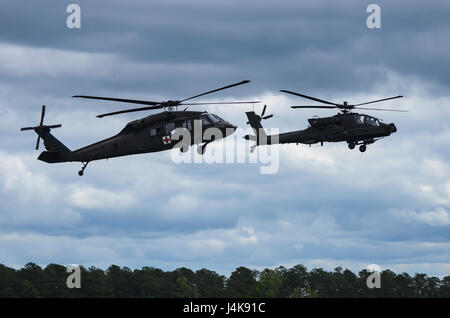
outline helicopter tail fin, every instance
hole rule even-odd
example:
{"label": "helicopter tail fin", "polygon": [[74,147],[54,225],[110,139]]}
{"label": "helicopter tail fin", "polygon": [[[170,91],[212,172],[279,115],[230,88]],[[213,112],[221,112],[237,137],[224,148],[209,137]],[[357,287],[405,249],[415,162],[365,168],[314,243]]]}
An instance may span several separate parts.
{"label": "helicopter tail fin", "polygon": [[41,153],[38,158],[40,160],[48,163],[52,163],[63,162],[68,161],[69,155],[71,154],[71,150],[68,148],[60,141],[50,133],[50,130],[46,131],[48,132],[40,133],[37,132],[39,136],[43,139],[46,150]]}
{"label": "helicopter tail fin", "polygon": [[247,118],[248,118],[248,122],[253,129],[254,133],[255,131],[255,136],[247,135],[243,137],[248,140],[256,141],[256,145],[266,144],[268,139],[268,137],[261,123],[261,119],[260,116],[256,115],[255,112],[251,111],[252,112],[246,112]]}

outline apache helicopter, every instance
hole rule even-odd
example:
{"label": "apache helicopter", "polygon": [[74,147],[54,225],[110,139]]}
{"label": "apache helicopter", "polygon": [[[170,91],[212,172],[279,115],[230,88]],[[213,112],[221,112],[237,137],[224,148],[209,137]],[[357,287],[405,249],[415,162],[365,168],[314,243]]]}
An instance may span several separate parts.
{"label": "apache helicopter", "polygon": [[[35,150],[39,149],[40,138],[44,139],[45,150],[39,155],[38,159],[48,163],[73,162],[82,162],[82,167],[78,174],[82,176],[88,163],[92,161],[136,154],[169,150],[178,146],[182,152],[186,152],[190,145],[199,144],[198,149],[199,154],[204,154],[206,147],[210,142],[231,135],[237,127],[217,116],[204,111],[187,111],[188,107],[192,105],[221,104],[234,104],[259,103],[259,101],[241,102],[215,102],[183,103],[189,100],[215,92],[251,82],[247,80],[216,89],[181,100],[160,102],[104,97],[79,95],[72,97],[140,104],[149,106],[119,111],[98,115],[97,118],[125,113],[157,109],[163,109],[165,111],[130,122],[116,135],[73,151],[68,148],[49,132],[54,128],[58,128],[62,125],[44,125],[45,105],[42,106],[40,126],[20,128],[23,130],[34,130],[38,136]],[[181,142],[172,142],[172,135],[177,128],[185,128],[190,132],[191,140],[181,140]],[[218,128],[223,136],[214,136],[207,140],[203,133],[209,128]],[[179,106],[187,106],[183,111],[173,110]],[[194,121],[201,121],[201,125],[195,126]],[[196,130],[201,127],[200,131],[194,131],[194,126]]]}
{"label": "apache helicopter", "polygon": [[356,145],[360,145],[358,149],[362,152],[366,152],[366,146],[397,131],[397,129],[394,123],[387,124],[383,123],[377,118],[367,115],[352,112],[353,109],[385,111],[390,111],[407,112],[402,110],[357,107],[359,106],[404,97],[398,96],[352,105],[345,101],[341,104],[327,101],[313,97],[286,90],[280,90],[282,92],[302,97],[325,104],[327,105],[307,106],[290,106],[294,109],[307,108],[312,108],[339,109],[341,112],[333,116],[320,118],[316,117],[307,120],[310,125],[307,129],[267,136],[261,124],[261,120],[272,117],[272,115],[264,116],[266,105],[264,107],[261,115],[257,115],[254,111],[246,112],[249,123],[257,136],[244,135],[244,139],[256,141],[255,145],[251,147],[252,153],[257,146],[267,144],[301,143],[310,145],[321,142],[322,147],[324,142],[339,142],[344,141],[348,143],[349,149],[354,149]]}

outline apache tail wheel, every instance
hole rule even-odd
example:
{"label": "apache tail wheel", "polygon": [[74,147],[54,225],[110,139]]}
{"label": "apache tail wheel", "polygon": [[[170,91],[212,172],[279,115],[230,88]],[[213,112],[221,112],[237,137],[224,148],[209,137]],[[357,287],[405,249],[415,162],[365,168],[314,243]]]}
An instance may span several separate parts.
{"label": "apache tail wheel", "polygon": [[355,143],[351,142],[349,143],[348,144],[348,148],[352,150],[355,148]]}
{"label": "apache tail wheel", "polygon": [[80,170],[78,173],[79,176],[83,176],[84,173],[83,170]]}
{"label": "apache tail wheel", "polygon": [[360,152],[365,152],[366,150],[366,145],[361,145],[359,148]]}

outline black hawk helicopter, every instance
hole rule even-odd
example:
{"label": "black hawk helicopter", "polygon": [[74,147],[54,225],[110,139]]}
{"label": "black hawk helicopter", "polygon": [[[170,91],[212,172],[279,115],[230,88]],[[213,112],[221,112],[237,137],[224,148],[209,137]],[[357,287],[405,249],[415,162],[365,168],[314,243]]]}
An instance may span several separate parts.
{"label": "black hawk helicopter", "polygon": [[[247,80],[216,89],[181,100],[160,102],[104,97],[79,95],[72,97],[148,105],[144,107],[124,110],[98,115],[98,118],[125,113],[158,109],[163,109],[165,111],[130,122],[116,135],[73,151],[68,148],[50,133],[51,129],[61,127],[61,124],[55,125],[44,125],[45,105],[42,106],[40,126],[20,128],[23,130],[34,130],[38,136],[35,150],[39,149],[40,138],[43,139],[46,150],[39,155],[38,159],[48,163],[73,162],[82,162],[82,167],[78,174],[82,176],[87,165],[92,161],[136,154],[169,150],[178,146],[182,152],[186,152],[190,145],[199,144],[198,152],[203,155],[207,145],[211,142],[232,134],[237,127],[217,116],[204,111],[186,111],[188,107],[192,105],[260,103],[259,101],[241,102],[219,102],[211,103],[207,102],[191,103],[184,103],[189,100],[215,92],[251,82]],[[181,140],[181,142],[172,142],[172,135],[177,128],[185,128],[190,134],[192,140]],[[204,139],[204,132],[209,128],[218,128],[223,136],[213,136],[209,140]],[[200,131],[194,131],[194,126],[197,130],[196,121],[201,121]],[[183,111],[173,110],[179,106],[187,106]]]}
{"label": "black hawk helicopter", "polygon": [[361,152],[365,152],[367,145],[396,132],[397,129],[394,123],[387,124],[383,123],[378,119],[369,115],[356,113],[352,112],[353,109],[385,111],[390,111],[407,112],[403,110],[370,108],[358,107],[359,106],[404,97],[398,96],[352,105],[345,101],[341,104],[327,101],[313,97],[286,90],[280,90],[282,92],[306,98],[315,101],[320,102],[327,105],[307,106],[290,106],[294,109],[309,108],[333,109],[337,108],[341,112],[333,116],[320,118],[318,117],[307,119],[310,125],[307,129],[267,136],[261,124],[261,120],[270,118],[273,115],[264,116],[266,105],[264,107],[261,115],[257,115],[254,111],[246,113],[249,123],[255,132],[256,136],[245,135],[244,139],[256,141],[255,145],[250,148],[253,152],[257,146],[267,144],[274,144],[297,143],[310,144],[321,143],[322,147],[324,142],[347,142],[349,149],[354,149],[357,144]]}

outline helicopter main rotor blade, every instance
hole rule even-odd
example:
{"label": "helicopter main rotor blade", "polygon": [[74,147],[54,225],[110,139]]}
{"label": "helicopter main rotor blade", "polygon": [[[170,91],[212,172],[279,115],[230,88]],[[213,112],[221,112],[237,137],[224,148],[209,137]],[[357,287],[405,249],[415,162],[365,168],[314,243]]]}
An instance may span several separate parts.
{"label": "helicopter main rotor blade", "polygon": [[362,103],[353,105],[350,106],[357,106],[364,105],[368,104],[375,103],[388,100],[399,98],[401,98],[404,96],[400,95],[399,96],[391,97],[382,99],[369,102]]}
{"label": "helicopter main rotor blade", "polygon": [[294,109],[303,108],[324,108],[329,109],[340,108],[336,106],[292,106],[290,107]]}
{"label": "helicopter main rotor blade", "polygon": [[410,112],[406,110],[391,109],[377,108],[373,108],[357,107],[353,107],[354,109],[369,110],[382,111],[386,111],[403,112]]}
{"label": "helicopter main rotor blade", "polygon": [[210,91],[197,95],[181,100],[180,102],[186,101],[192,99],[209,94],[215,92],[233,87],[248,83],[251,81],[247,80],[243,80],[245,81],[241,81],[241,82],[229,85],[216,89]]}
{"label": "helicopter main rotor blade", "polygon": [[294,92],[286,90],[280,90],[280,92],[283,92],[297,96],[299,96],[308,99],[323,103],[331,105],[340,106],[340,104],[334,103],[309,96]]}
{"label": "helicopter main rotor blade", "polygon": [[131,109],[118,111],[114,112],[97,115],[96,117],[101,118],[103,117],[115,115],[125,113],[142,111],[156,109],[162,108],[162,106],[150,106],[148,107],[144,107]]}
{"label": "helicopter main rotor blade", "polygon": [[44,119],[45,115],[45,105],[42,105],[41,116],[40,122],[40,126],[44,125],[43,124]]}
{"label": "helicopter main rotor blade", "polygon": [[40,140],[40,136],[38,136],[36,144],[36,148],[34,149],[38,150],[39,148]]}
{"label": "helicopter main rotor blade", "polygon": [[160,102],[156,102],[140,100],[128,99],[116,98],[104,97],[94,96],[78,95],[74,95],[73,98],[83,98],[90,99],[103,100],[119,102],[130,103],[148,105],[157,105],[161,104]]}
{"label": "helicopter main rotor blade", "polygon": [[237,102],[207,102],[189,103],[182,103],[179,105],[201,105],[218,104],[246,104],[261,103],[261,101],[241,101]]}
{"label": "helicopter main rotor blade", "polygon": [[254,103],[258,103],[261,101],[241,102],[225,102],[203,103],[190,103],[182,104],[182,102],[198,97],[232,87],[245,84],[251,81],[245,80],[238,83],[232,84],[188,98],[181,101],[177,100],[175,101],[157,102],[141,100],[128,99],[105,97],[95,96],[79,95],[75,95],[71,97],[81,98],[112,101],[117,102],[132,103],[146,105],[151,105],[148,107],[144,107],[124,110],[113,112],[97,115],[98,118],[120,114],[125,113],[141,111],[157,109],[174,106],[185,105],[194,105],[217,104],[237,104]]}
{"label": "helicopter main rotor blade", "polygon": [[[158,109],[171,106],[172,105],[167,104],[167,105],[162,104],[158,104],[154,106],[152,106],[130,109],[118,111],[98,115],[95,117],[102,118],[108,116],[116,115],[125,113],[142,111],[149,110]],[[190,103],[174,105],[175,106],[185,105],[186,106],[195,105],[216,104],[237,104],[254,103],[258,103],[261,101],[251,101],[247,102],[227,102],[207,103]]]}
{"label": "helicopter main rotor blade", "polygon": [[260,116],[260,117],[264,117],[264,116],[266,109],[267,105],[264,105],[262,112]]}

